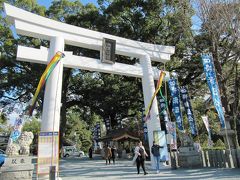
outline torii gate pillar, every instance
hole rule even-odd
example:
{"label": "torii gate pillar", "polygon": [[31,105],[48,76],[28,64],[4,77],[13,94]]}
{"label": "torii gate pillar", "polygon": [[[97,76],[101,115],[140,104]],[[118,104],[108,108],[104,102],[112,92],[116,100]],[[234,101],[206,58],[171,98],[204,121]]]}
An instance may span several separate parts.
{"label": "torii gate pillar", "polygon": [[[155,91],[155,87],[153,74],[151,62],[149,55],[145,55],[140,58],[140,62],[142,66],[143,70],[142,85],[143,89],[144,99],[145,108],[146,110],[148,106]],[[153,137],[153,132],[161,130],[159,115],[157,101],[155,97],[154,99],[150,113],[150,120],[147,121],[148,134],[149,148],[151,151],[151,146],[152,148],[154,138]],[[153,168],[154,166],[154,161],[152,153],[150,153],[151,157],[151,164]]]}
{"label": "torii gate pillar", "polygon": [[[63,69],[63,65],[61,61],[60,61],[54,69],[49,78],[46,84],[44,98],[43,111],[42,116],[41,131],[44,132],[59,132],[60,119],[61,101],[62,83]],[[63,52],[64,50],[64,39],[61,37],[52,37],[50,42],[49,57],[48,55],[49,62],[58,50],[59,51]]]}

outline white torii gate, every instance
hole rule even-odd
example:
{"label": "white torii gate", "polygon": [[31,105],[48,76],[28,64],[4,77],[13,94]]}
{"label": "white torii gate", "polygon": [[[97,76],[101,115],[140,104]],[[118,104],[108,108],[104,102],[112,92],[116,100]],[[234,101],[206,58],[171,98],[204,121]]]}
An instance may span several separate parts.
{"label": "white torii gate", "polygon": [[[170,56],[175,53],[175,48],[171,46],[165,46],[146,43],[131,40],[111,35],[74,26],[49,19],[26,11],[4,3],[4,8],[8,19],[15,25],[16,31],[18,34],[50,41],[50,47],[49,49],[42,47],[40,49],[18,46],[17,55],[17,60],[45,64],[51,59],[58,50],[65,53],[65,57],[55,68],[47,82],[45,90],[42,116],[41,131],[48,132],[59,132],[61,101],[62,79],[63,67],[83,69],[86,70],[103,72],[142,78],[142,83],[145,107],[146,109],[155,90],[154,83],[154,78],[156,81],[159,77],[160,72],[156,67],[152,67],[151,61],[166,62],[170,60]],[[135,57],[140,59],[140,64],[136,65],[130,65],[121,63],[109,64],[102,63],[99,59],[72,55],[72,52],[64,52],[64,46],[66,44],[100,51],[102,50],[102,38],[107,38],[116,40],[116,54],[131,57]],[[156,99],[155,97],[151,111],[151,119],[147,122],[149,145],[151,149],[153,139],[153,131],[161,129],[160,124],[158,108]],[[169,73],[167,73],[165,79],[169,79]],[[151,158],[151,162],[153,165],[153,158]]]}

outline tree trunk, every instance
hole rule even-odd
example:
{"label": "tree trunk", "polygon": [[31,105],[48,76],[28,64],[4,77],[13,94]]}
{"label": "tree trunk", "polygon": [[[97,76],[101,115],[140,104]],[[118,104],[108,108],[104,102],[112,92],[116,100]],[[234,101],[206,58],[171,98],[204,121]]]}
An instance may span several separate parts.
{"label": "tree trunk", "polygon": [[236,148],[239,148],[238,135],[239,134],[240,134],[239,132],[238,134],[239,129],[237,129],[237,124],[238,112],[239,98],[239,94],[238,90],[239,86],[238,71],[238,63],[236,63],[235,72],[235,89],[234,87],[235,91],[235,100],[233,106],[233,129],[235,133],[235,138],[234,138],[236,146]]}
{"label": "tree trunk", "polygon": [[218,52],[218,46],[214,41],[213,39],[213,58],[214,64],[216,71],[216,75],[218,82],[220,92],[221,96],[222,106],[224,107],[226,114],[229,114],[230,112],[228,104],[227,92],[226,83],[223,82],[223,75],[222,70],[221,63],[219,59]]}

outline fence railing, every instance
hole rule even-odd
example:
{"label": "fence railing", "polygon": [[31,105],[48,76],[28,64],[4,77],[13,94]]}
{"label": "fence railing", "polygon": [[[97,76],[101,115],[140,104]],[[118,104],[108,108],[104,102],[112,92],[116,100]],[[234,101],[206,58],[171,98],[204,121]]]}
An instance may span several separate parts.
{"label": "fence railing", "polygon": [[210,167],[227,168],[240,168],[240,149],[231,149],[231,155],[229,150],[206,150],[202,151],[202,155],[203,167]]}

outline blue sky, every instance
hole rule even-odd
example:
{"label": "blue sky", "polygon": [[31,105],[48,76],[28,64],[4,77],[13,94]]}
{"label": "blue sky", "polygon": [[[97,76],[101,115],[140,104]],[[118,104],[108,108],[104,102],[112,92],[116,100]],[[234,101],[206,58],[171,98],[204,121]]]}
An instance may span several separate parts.
{"label": "blue sky", "polygon": [[[38,4],[46,7],[47,8],[50,6],[53,0],[37,0]],[[84,5],[88,3],[92,3],[96,5],[97,5],[97,0],[81,0],[82,4],[84,4]]]}

